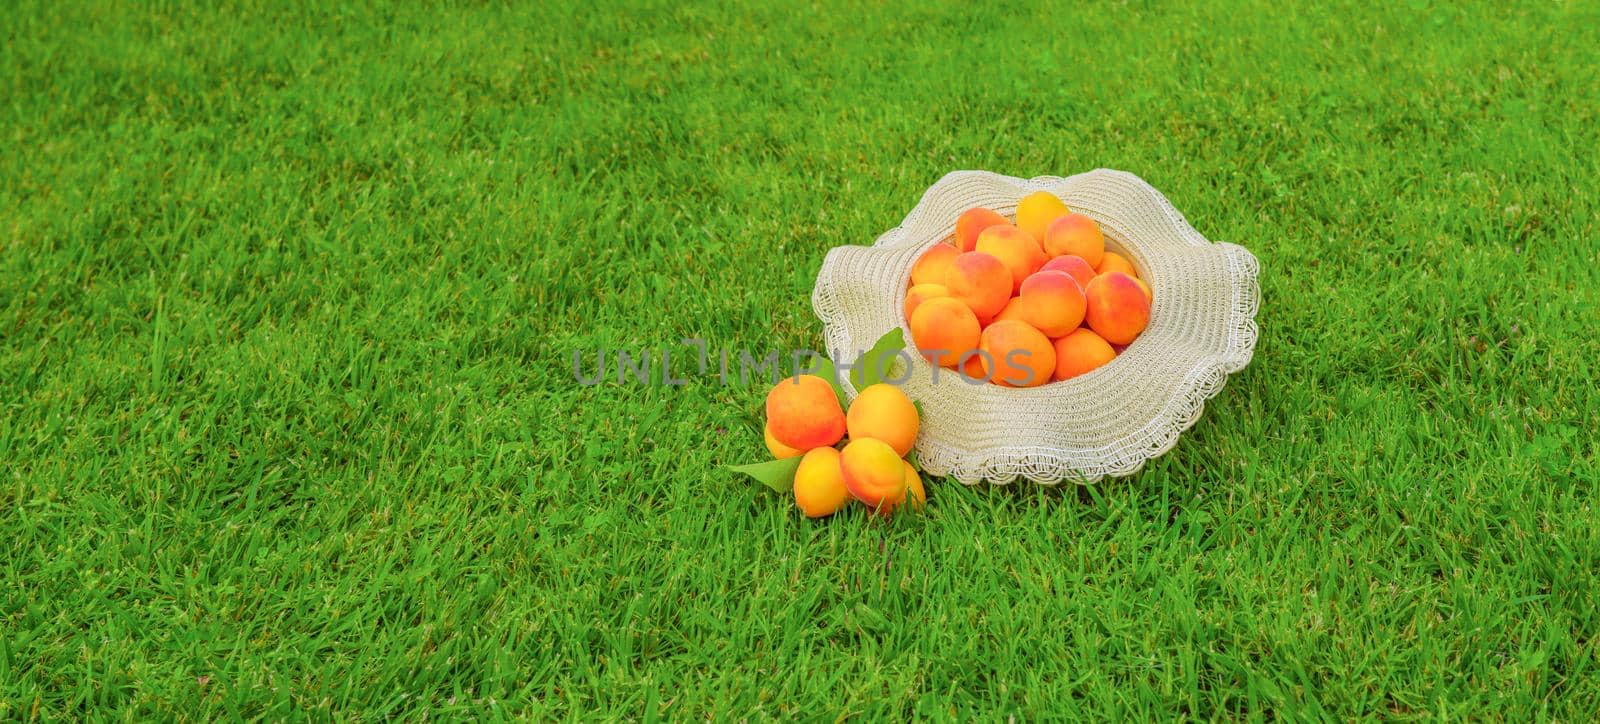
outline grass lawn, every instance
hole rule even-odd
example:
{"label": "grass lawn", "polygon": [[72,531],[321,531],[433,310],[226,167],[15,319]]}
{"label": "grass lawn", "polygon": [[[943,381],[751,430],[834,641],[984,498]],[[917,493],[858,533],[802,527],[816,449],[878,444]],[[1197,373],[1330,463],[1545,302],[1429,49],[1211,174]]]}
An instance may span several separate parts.
{"label": "grass lawn", "polygon": [[[1108,716],[1588,719],[1600,706],[1600,232],[1600,4],[1593,2],[1355,4],[1298,9],[1227,2],[983,7],[943,1],[907,7],[650,3],[631,7],[372,4],[7,3],[0,33],[0,719],[341,716],[693,718]],[[697,336],[716,351],[820,346],[808,295],[829,247],[871,243],[948,170],[975,168],[1028,177],[1098,168],[1131,170],[1162,190],[1205,236],[1245,244],[1262,262],[1262,335],[1255,355],[1174,449],[1134,476],[1087,487],[929,485],[930,511],[884,524],[856,510],[819,523],[725,466],[761,460],[761,386],[575,384],[572,350],[661,348]]]}

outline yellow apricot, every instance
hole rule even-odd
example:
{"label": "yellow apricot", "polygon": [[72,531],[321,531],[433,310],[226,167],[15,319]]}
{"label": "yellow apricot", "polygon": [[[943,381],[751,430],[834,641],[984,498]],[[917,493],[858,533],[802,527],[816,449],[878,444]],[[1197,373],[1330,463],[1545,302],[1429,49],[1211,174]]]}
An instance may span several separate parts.
{"label": "yellow apricot", "polygon": [[818,447],[806,453],[800,462],[795,474],[793,491],[797,505],[807,517],[818,518],[833,514],[849,502],[850,496],[844,482],[840,452],[832,447]]}
{"label": "yellow apricot", "polygon": [[772,434],[770,424],[764,425],[764,441],[766,446],[775,459],[784,459],[802,455],[805,451],[790,447],[777,440]]}
{"label": "yellow apricot", "polygon": [[891,384],[879,383],[863,389],[851,404],[847,413],[847,431],[851,439],[874,438],[889,444],[900,457],[906,455],[914,445],[919,431],[920,421],[914,404],[899,388]]}
{"label": "yellow apricot", "polygon": [[906,483],[900,457],[891,446],[880,440],[869,438],[851,439],[841,454],[840,459],[845,485],[851,496],[875,510],[883,507],[897,505],[906,496]]}

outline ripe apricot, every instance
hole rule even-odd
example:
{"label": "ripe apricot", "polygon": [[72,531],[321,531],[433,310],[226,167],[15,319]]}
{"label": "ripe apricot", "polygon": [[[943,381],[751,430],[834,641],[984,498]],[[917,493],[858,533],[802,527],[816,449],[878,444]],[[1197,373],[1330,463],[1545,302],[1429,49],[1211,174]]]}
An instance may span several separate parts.
{"label": "ripe apricot", "polygon": [[1096,277],[1086,290],[1087,310],[1085,319],[1088,326],[1108,342],[1114,344],[1130,344],[1149,323],[1151,300],[1146,297],[1134,278],[1121,272],[1113,271]]}
{"label": "ripe apricot", "polygon": [[793,491],[797,505],[807,517],[818,518],[833,514],[843,507],[851,498],[845,485],[839,451],[832,447],[818,447],[804,454],[795,473]]}
{"label": "ripe apricot", "polygon": [[1065,380],[1086,373],[1114,359],[1116,355],[1110,344],[1090,329],[1081,328],[1054,341],[1056,364],[1054,379]]}
{"label": "ripe apricot", "polygon": [[899,511],[908,505],[914,510],[921,510],[926,500],[926,493],[920,476],[912,465],[907,461],[902,461],[906,492],[897,503],[892,504],[886,503],[878,508],[877,513],[885,515]]}
{"label": "ripe apricot", "polygon": [[920,424],[918,414],[912,401],[897,387],[891,384],[879,383],[863,389],[852,402],[847,413],[847,431],[851,439],[874,438],[889,444],[899,456],[904,456],[910,451],[916,440]]}
{"label": "ripe apricot", "polygon": [[1037,241],[1021,229],[1008,224],[992,226],[982,232],[977,241],[976,250],[993,256],[1004,264],[1011,274],[1012,280],[1011,294],[1015,294],[1023,280],[1040,268],[1047,260]]}
{"label": "ripe apricot", "polygon": [[786,459],[804,454],[804,451],[787,446],[773,437],[770,424],[764,425],[764,442],[767,448],[775,459]]}
{"label": "ripe apricot", "polygon": [[982,231],[992,226],[999,225],[1009,225],[1009,221],[1003,216],[987,208],[975,207],[963,212],[957,220],[955,226],[955,245],[963,252],[974,251],[977,240]]}
{"label": "ripe apricot", "polygon": [[908,494],[907,498],[914,508],[920,509],[926,503],[926,492],[920,475],[908,461],[903,461],[904,465]]}
{"label": "ripe apricot", "polygon": [[1017,226],[1034,237],[1036,241],[1042,242],[1046,237],[1048,227],[1055,219],[1071,213],[1066,204],[1053,194],[1045,191],[1036,191],[1020,200],[1016,210]]}
{"label": "ripe apricot", "polygon": [[1040,271],[1059,271],[1067,273],[1073,277],[1082,287],[1086,287],[1088,283],[1097,273],[1093,267],[1083,258],[1073,255],[1066,255],[1054,258],[1041,267]]}
{"label": "ripe apricot", "polygon": [[985,361],[985,373],[991,381],[1005,386],[1032,387],[1049,382],[1054,373],[1056,363],[1054,349],[1050,341],[1043,333],[1024,322],[1016,320],[996,321],[982,332],[979,347],[991,357]]}
{"label": "ripe apricot", "polygon": [[953,246],[943,243],[934,245],[924,252],[913,266],[911,274],[911,284],[916,285],[942,282],[951,261],[961,252]]}
{"label": "ripe apricot", "polygon": [[1079,283],[1065,272],[1055,271],[1040,271],[1027,278],[1022,285],[1020,294],[1012,303],[1019,307],[1018,314],[1020,319],[1049,337],[1060,337],[1077,328],[1082,321],[1086,310],[1085,296]]}
{"label": "ripe apricot", "polygon": [[946,274],[944,285],[953,297],[964,303],[977,318],[980,323],[985,323],[1001,310],[1010,299],[1014,287],[1011,273],[1007,266],[994,256],[983,252],[975,251],[962,253],[953,260]]}
{"label": "ripe apricot", "polygon": [[851,496],[874,509],[896,505],[903,500],[906,493],[906,483],[901,458],[890,445],[880,440],[869,438],[852,439],[840,455],[844,483]]}
{"label": "ripe apricot", "polygon": [[1116,271],[1124,273],[1133,278],[1138,278],[1138,274],[1130,261],[1121,255],[1114,252],[1106,251],[1100,264],[1096,265],[1097,276]]}
{"label": "ripe apricot", "polygon": [[846,429],[844,412],[830,383],[821,377],[814,375],[801,375],[781,381],[770,390],[766,400],[767,424],[775,440],[795,449],[804,450],[831,445],[841,439]]}
{"label": "ripe apricot", "polygon": [[948,289],[941,284],[934,283],[913,285],[908,291],[904,307],[905,317],[908,323],[918,305],[931,298],[946,297],[950,296]]}
{"label": "ripe apricot", "polygon": [[1071,255],[1080,257],[1092,267],[1100,263],[1105,253],[1103,233],[1096,222],[1083,214],[1070,213],[1053,220],[1047,228],[1043,243],[1044,252],[1053,257]]}
{"label": "ripe apricot", "polygon": [[933,364],[947,367],[954,366],[962,354],[978,345],[981,329],[978,319],[967,306],[957,299],[950,297],[940,297],[925,300],[915,310],[909,322],[914,343]]}
{"label": "ripe apricot", "polygon": [[1153,303],[1153,293],[1149,285],[1143,280],[1136,276],[1133,276],[1134,282],[1138,284],[1144,293],[1147,299],[1151,300]]}

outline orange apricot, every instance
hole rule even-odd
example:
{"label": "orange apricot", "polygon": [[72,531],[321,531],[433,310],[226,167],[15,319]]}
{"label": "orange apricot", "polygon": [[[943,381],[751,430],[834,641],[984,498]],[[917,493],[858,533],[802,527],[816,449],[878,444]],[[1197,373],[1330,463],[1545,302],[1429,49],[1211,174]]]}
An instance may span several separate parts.
{"label": "orange apricot", "polygon": [[805,451],[790,447],[777,440],[772,434],[770,423],[763,427],[765,445],[775,459],[784,459],[802,455]]}
{"label": "orange apricot", "polygon": [[1060,271],[1068,274],[1078,281],[1081,287],[1086,287],[1088,283],[1097,273],[1093,267],[1082,258],[1074,255],[1066,255],[1054,258],[1041,267],[1040,271]]}
{"label": "orange apricot", "polygon": [[988,228],[980,234],[976,246],[977,251],[989,254],[1000,260],[1010,272],[1013,281],[1010,293],[1015,294],[1024,279],[1039,269],[1047,260],[1037,241],[1019,228],[1008,224]]}
{"label": "orange apricot", "polygon": [[981,232],[992,226],[999,225],[1009,225],[1009,221],[1003,216],[987,208],[975,207],[963,212],[957,220],[955,226],[955,245],[963,252],[973,251],[976,246],[976,242]]}
{"label": "orange apricot", "polygon": [[1096,222],[1082,214],[1070,213],[1051,222],[1042,241],[1044,250],[1051,257],[1070,255],[1080,257],[1092,267],[1100,263],[1105,253],[1103,233]]}
{"label": "orange apricot", "polygon": [[990,381],[1006,386],[1031,387],[1049,382],[1054,373],[1056,363],[1054,349],[1049,339],[1041,332],[1024,322],[1016,320],[1003,320],[994,323],[983,331],[979,347],[991,357],[985,361],[985,371]]}
{"label": "orange apricot", "polygon": [[896,386],[885,382],[869,386],[862,390],[852,402],[847,413],[847,431],[851,439],[875,438],[888,444],[902,457],[910,451],[916,440],[920,424],[917,411],[911,400]]}
{"label": "orange apricot", "polygon": [[981,323],[985,323],[1001,310],[1010,299],[1014,287],[1011,273],[1006,265],[990,254],[975,251],[962,253],[953,260],[945,276],[944,285],[953,297],[966,305]]}
{"label": "orange apricot", "polygon": [[1096,267],[1097,276],[1115,271],[1124,273],[1133,278],[1138,278],[1138,274],[1130,261],[1123,256],[1114,252],[1107,251],[1103,256],[1102,260]]}
{"label": "orange apricot", "polygon": [[1069,333],[1081,324],[1086,310],[1085,296],[1079,283],[1067,273],[1059,271],[1040,271],[1030,276],[1023,282],[1020,294],[1007,309],[1016,308],[1015,318],[1020,319],[1049,337],[1059,337]]}
{"label": "orange apricot", "polygon": [[794,476],[793,491],[797,505],[807,517],[818,518],[833,514],[843,507],[851,498],[845,484],[839,451],[832,447],[819,447],[807,452],[801,460]]}
{"label": "orange apricot", "polygon": [[961,252],[952,246],[943,243],[934,245],[924,252],[913,266],[911,274],[911,285],[917,285],[933,283],[941,283],[951,261]]}
{"label": "orange apricot", "polygon": [[1121,272],[1114,271],[1095,277],[1086,289],[1087,309],[1085,320],[1088,326],[1108,342],[1115,344],[1130,344],[1149,323],[1151,300],[1146,297],[1134,278]]}
{"label": "orange apricot", "polygon": [[950,296],[949,290],[941,284],[928,283],[914,285],[908,291],[904,307],[905,319],[909,322],[917,306],[929,299]]}
{"label": "orange apricot", "polygon": [[901,458],[889,444],[873,438],[852,439],[844,449],[840,457],[845,487],[853,497],[874,509],[897,506],[906,496],[906,482]]}
{"label": "orange apricot", "polygon": [[926,500],[926,493],[920,475],[908,461],[902,461],[904,471],[905,493],[897,503],[886,503],[877,509],[877,513],[885,515],[899,511],[909,506],[912,510],[921,510]]}
{"label": "orange apricot", "polygon": [[951,297],[939,297],[926,300],[917,307],[910,320],[910,326],[915,346],[934,364],[951,368],[957,363],[961,355],[977,346],[980,338],[981,328],[977,318],[969,308],[959,300]]}
{"label": "orange apricot", "polygon": [[1115,358],[1116,353],[1108,343],[1091,329],[1081,328],[1054,341],[1054,348],[1056,355],[1056,366],[1053,379],[1064,380],[1086,373],[1103,365]]}
{"label": "orange apricot", "polygon": [[1143,280],[1136,276],[1132,277],[1144,293],[1147,299],[1151,300],[1153,303],[1153,293],[1149,285]]}
{"label": "orange apricot", "polygon": [[1023,198],[1016,208],[1016,225],[1041,242],[1046,238],[1048,226],[1055,220],[1070,213],[1066,204],[1053,194],[1045,191],[1037,191]]}
{"label": "orange apricot", "polygon": [[966,380],[975,383],[989,380],[989,376],[983,362],[983,356],[975,349],[968,351],[960,361],[959,370]]}
{"label": "orange apricot", "polygon": [[844,413],[831,384],[821,377],[814,375],[801,375],[781,381],[771,389],[766,399],[767,424],[775,440],[793,449],[804,450],[831,445],[843,437],[846,427]]}

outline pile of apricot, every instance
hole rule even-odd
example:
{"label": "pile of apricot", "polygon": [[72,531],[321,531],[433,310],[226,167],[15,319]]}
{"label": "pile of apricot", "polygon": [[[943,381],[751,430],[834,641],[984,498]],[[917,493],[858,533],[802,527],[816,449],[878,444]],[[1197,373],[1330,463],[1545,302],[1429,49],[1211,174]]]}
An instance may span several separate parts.
{"label": "pile of apricot", "polygon": [[932,364],[958,371],[969,380],[985,380],[1002,386],[1031,387],[1084,374],[1112,360],[1148,326],[1153,293],[1126,258],[1105,248],[1104,233],[1091,218],[1071,211],[1058,197],[1043,191],[1028,195],[1018,204],[1014,220],[986,208],[970,208],[957,219],[952,243],[937,243],[914,264],[903,309],[916,346]]}
{"label": "pile of apricot", "polygon": [[803,456],[794,475],[793,490],[797,506],[807,517],[818,518],[836,513],[853,499],[883,515],[902,508],[909,498],[914,507],[920,507],[927,497],[919,474],[904,457],[912,450],[921,425],[916,407],[900,389],[886,382],[865,387],[844,411],[830,382],[816,375],[799,375],[779,382],[768,394],[766,401],[765,443],[776,459]]}

